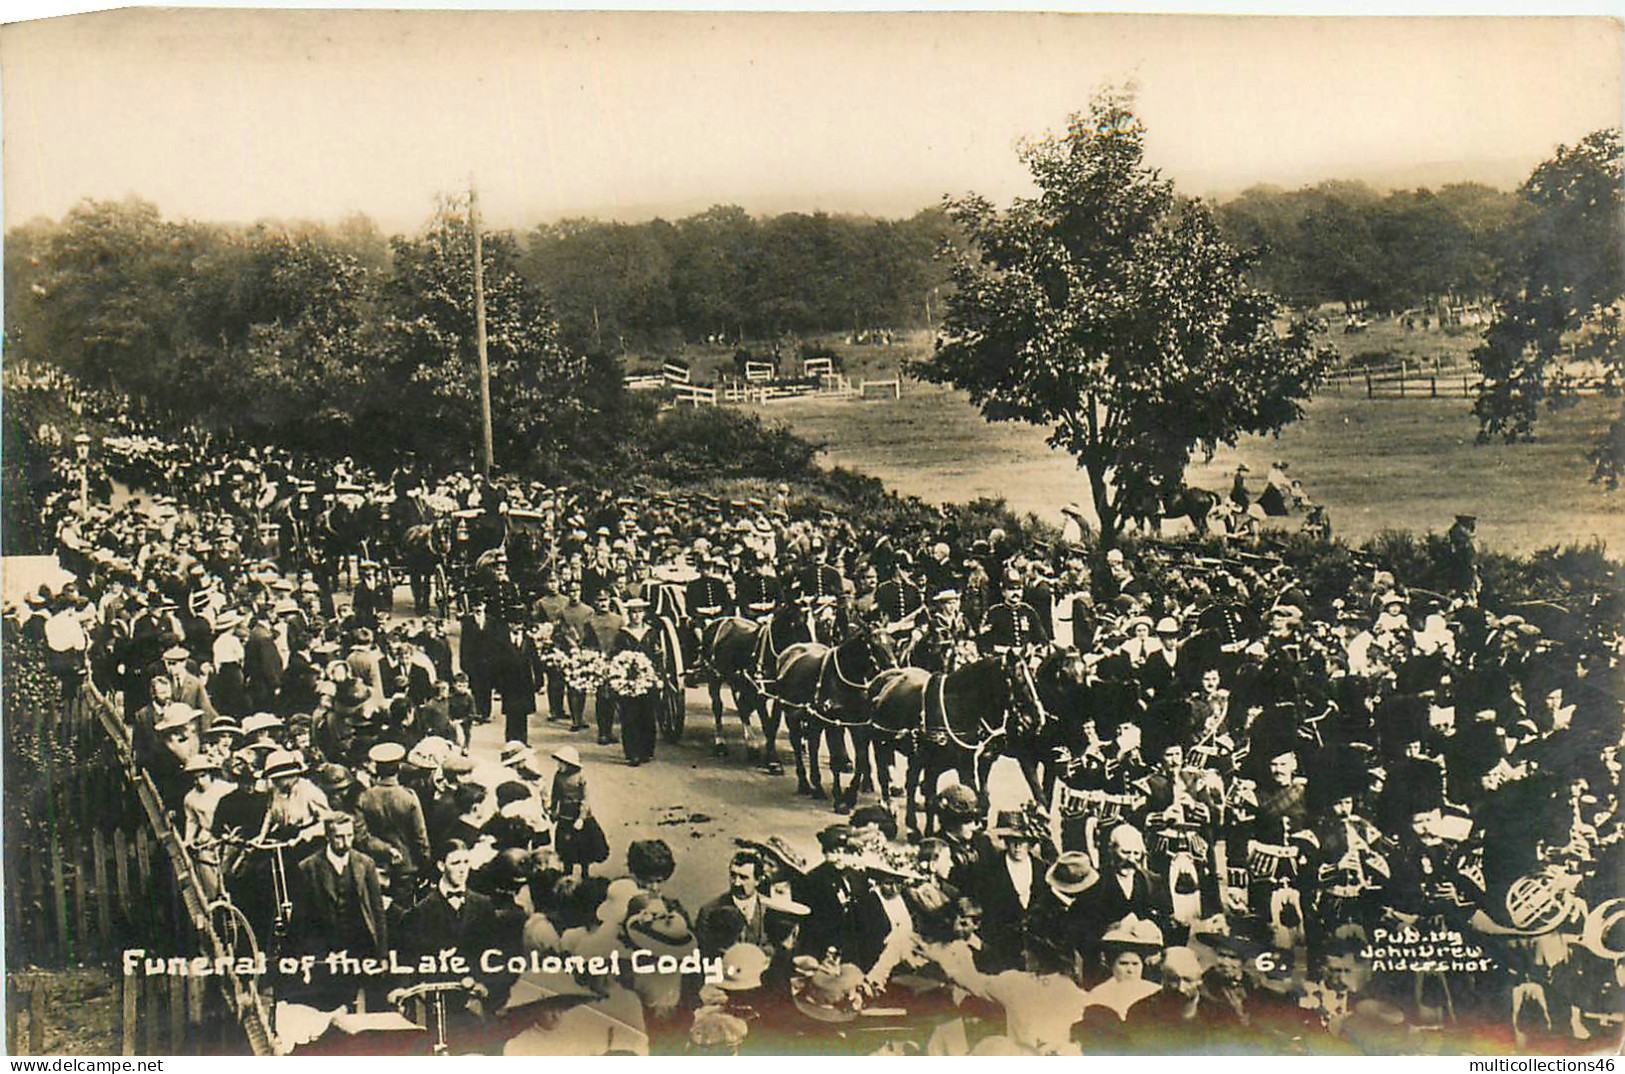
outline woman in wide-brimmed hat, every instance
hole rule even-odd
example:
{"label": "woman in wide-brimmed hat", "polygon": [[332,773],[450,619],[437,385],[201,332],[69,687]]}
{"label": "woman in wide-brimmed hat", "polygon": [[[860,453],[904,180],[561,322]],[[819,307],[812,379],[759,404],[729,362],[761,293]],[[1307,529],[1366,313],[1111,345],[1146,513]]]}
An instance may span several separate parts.
{"label": "woman in wide-brimmed hat", "polygon": [[1101,939],[1102,960],[1111,977],[1087,993],[1085,1006],[1103,1008],[1113,1013],[1119,1021],[1126,1020],[1130,1008],[1158,991],[1160,986],[1153,980],[1147,980],[1144,974],[1146,963],[1160,954],[1165,940],[1156,924],[1131,915],[1109,928]]}
{"label": "woman in wide-brimmed hat", "polygon": [[325,795],[307,776],[308,767],[300,754],[285,750],[276,750],[266,757],[264,774],[271,786],[271,797],[259,835],[260,840],[306,842],[320,836],[323,820],[332,811]]}

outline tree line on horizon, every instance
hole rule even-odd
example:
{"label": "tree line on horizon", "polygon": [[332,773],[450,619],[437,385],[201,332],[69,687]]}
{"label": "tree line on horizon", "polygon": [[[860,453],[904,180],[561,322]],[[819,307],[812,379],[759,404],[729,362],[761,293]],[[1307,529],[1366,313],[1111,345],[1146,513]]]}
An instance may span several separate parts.
{"label": "tree line on horizon", "polygon": [[[168,218],[152,203],[135,199],[80,202],[60,220],[36,219],[7,231],[4,262],[7,358],[52,362],[94,386],[123,390],[176,419],[323,447],[367,442],[415,449],[428,458],[464,458],[477,435],[471,232],[464,203],[445,198],[417,233],[386,235],[363,214],[333,224],[266,221],[244,226]],[[968,279],[993,287],[984,317],[1001,318],[996,288],[1010,284],[995,255],[987,282],[964,272],[963,254],[979,242],[1017,242],[993,226],[995,210],[972,195],[897,220],[803,212],[755,218],[737,206],[718,206],[678,220],[623,223],[581,219],[485,233],[484,264],[498,454],[548,470],[614,439],[615,424],[641,408],[622,391],[621,375],[632,356],[657,359],[701,341],[735,347],[783,337],[925,327],[942,333],[975,296],[961,294]],[[1039,206],[1072,253],[1030,281],[1060,310],[1087,281],[1115,309],[1135,280],[1106,263],[1091,283],[1079,276],[1106,237],[1123,245],[1124,270],[1148,263],[1138,243],[1159,242],[1205,252],[1237,303],[1304,315],[1327,303],[1374,312],[1484,300],[1505,312],[1475,359],[1488,374],[1480,416],[1484,436],[1529,437],[1535,401],[1547,399],[1545,365],[1525,357],[1554,354],[1583,328],[1598,361],[1618,372],[1618,243],[1618,132],[1601,132],[1544,165],[1515,193],[1468,183],[1383,194],[1361,183],[1329,182],[1292,191],[1259,186],[1221,204],[1189,200],[1132,156],[1101,173],[1102,190],[1062,187],[1077,205]],[[1110,191],[1121,186],[1158,207],[1142,232],[1114,232]],[[1624,425],[1615,425],[1596,460],[1600,474],[1622,472]],[[1111,346],[1131,354],[1146,323],[1110,325]],[[1156,462],[1171,482],[1174,458]],[[1124,104],[1123,131],[1138,129]]]}
{"label": "tree line on horizon", "polygon": [[[793,212],[755,218],[738,206],[720,205],[681,219],[628,223],[577,218],[489,234],[509,252],[518,278],[548,300],[566,347],[618,355],[672,352],[685,344],[718,339],[733,345],[780,336],[935,327],[951,273],[939,252],[963,237],[943,207],[930,207],[903,219]],[[1297,190],[1258,186],[1213,207],[1227,239],[1255,255],[1255,279],[1298,310],[1329,304],[1390,313],[1443,300],[1473,301],[1488,293],[1522,207],[1519,196],[1474,183],[1382,193],[1361,182],[1329,181]],[[391,275],[396,248],[422,238],[386,235],[362,213],[333,224],[265,221],[245,226],[166,218],[150,202],[83,201],[59,220],[35,219],[6,233],[7,343],[37,357],[45,344],[71,368],[82,349],[53,321],[61,303],[41,301],[66,286],[91,290],[184,273],[188,290],[239,301],[237,310],[216,309],[225,320],[240,322],[268,311],[253,308],[256,276],[288,274],[278,266],[290,248],[326,252],[305,270],[315,304],[324,289],[352,289]],[[146,306],[149,321],[172,316],[195,323],[200,316],[159,301]],[[186,334],[191,326],[173,324],[149,331]],[[110,295],[126,306],[137,295]]]}

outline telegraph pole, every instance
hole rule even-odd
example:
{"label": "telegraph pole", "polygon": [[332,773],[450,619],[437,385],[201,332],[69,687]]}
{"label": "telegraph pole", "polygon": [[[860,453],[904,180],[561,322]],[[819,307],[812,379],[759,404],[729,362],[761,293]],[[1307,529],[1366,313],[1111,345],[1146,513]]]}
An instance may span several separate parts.
{"label": "telegraph pole", "polygon": [[473,237],[475,322],[480,385],[482,429],[481,473],[488,476],[493,466],[493,442],[490,382],[487,349],[486,319],[484,301],[481,233],[477,213],[477,191],[471,177],[470,186],[470,220]]}

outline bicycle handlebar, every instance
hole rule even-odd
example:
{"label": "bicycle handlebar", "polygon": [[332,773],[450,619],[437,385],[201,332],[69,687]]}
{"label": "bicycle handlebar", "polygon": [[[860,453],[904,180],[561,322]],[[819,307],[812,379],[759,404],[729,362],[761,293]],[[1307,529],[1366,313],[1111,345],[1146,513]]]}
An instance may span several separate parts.
{"label": "bicycle handlebar", "polygon": [[470,977],[465,977],[455,981],[428,982],[396,989],[388,993],[387,998],[390,1003],[398,1005],[406,1000],[422,995],[428,995],[449,992],[466,992],[477,997],[482,997],[488,994],[486,987]]}

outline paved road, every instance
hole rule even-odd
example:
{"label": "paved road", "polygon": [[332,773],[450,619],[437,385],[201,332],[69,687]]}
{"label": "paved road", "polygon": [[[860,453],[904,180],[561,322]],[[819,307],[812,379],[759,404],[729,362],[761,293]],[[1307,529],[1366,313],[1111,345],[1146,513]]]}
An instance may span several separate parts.
{"label": "paved road", "polygon": [[[828,803],[797,796],[793,762],[784,733],[780,733],[779,752],[787,774],[767,776],[756,763],[745,761],[742,728],[730,702],[724,707],[723,728],[729,755],[725,760],[713,756],[714,725],[708,693],[703,689],[687,690],[687,731],[681,744],[659,743],[655,762],[634,768],[627,765],[620,745],[598,745],[589,707],[588,729],[572,734],[539,711],[530,722],[530,743],[546,766],[554,749],[569,742],[579,749],[587,773],[590,801],[608,837],[612,857],[601,870],[609,876],[624,868],[626,846],[636,838],[663,838],[672,848],[678,867],[667,889],[691,909],[722,892],[735,837],[763,838],[779,835],[814,861],[818,860],[817,831],[840,819]],[[1026,796],[1025,785],[1014,763],[1000,760],[990,776],[990,794],[995,803],[1012,804]],[[488,724],[475,727],[473,753],[479,759],[494,758],[502,743],[502,718],[498,712]]]}
{"label": "paved road", "polygon": [[[818,857],[816,832],[839,819],[828,803],[795,795],[796,780],[788,740],[781,730],[779,748],[786,775],[770,776],[745,758],[741,725],[728,694],[722,725],[730,756],[724,759],[713,757],[714,725],[708,692],[701,688],[687,690],[687,733],[681,745],[659,742],[655,762],[635,768],[627,765],[619,744],[598,746],[590,707],[587,730],[573,734],[546,719],[545,702],[530,723],[530,742],[551,778],[551,752],[565,743],[576,745],[585,764],[591,804],[607,834],[612,858],[599,871],[612,876],[624,870],[626,846],[637,838],[661,837],[671,846],[678,866],[667,889],[692,910],[725,888],[726,866],[737,836],[763,839],[777,834],[815,861]],[[472,752],[478,760],[495,760],[503,743],[503,721],[498,703],[492,721],[476,727]],[[1024,788],[1013,764],[995,764],[989,790],[996,803],[1022,796]],[[401,584],[395,591],[396,621],[413,615],[411,589]],[[129,497],[129,489],[115,488],[115,506]],[[455,653],[458,632],[455,620],[448,627]],[[340,603],[347,603],[348,593],[340,593]]]}

